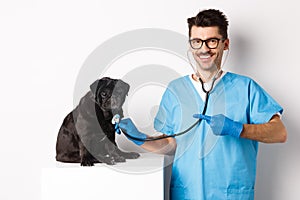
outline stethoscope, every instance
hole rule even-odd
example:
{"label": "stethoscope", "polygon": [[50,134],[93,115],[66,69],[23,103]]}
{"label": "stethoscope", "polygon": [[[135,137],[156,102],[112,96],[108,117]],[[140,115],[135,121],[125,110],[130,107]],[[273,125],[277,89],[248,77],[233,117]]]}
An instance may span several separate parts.
{"label": "stethoscope", "polygon": [[[198,119],[195,123],[190,126],[190,127],[183,131],[178,133],[167,135],[163,135],[152,137],[154,136],[148,136],[147,138],[143,139],[144,138],[139,138],[129,135],[125,130],[121,129],[124,135],[127,137],[137,141],[143,141],[143,142],[159,140],[171,137],[176,137],[184,134],[188,132],[192,129],[197,125],[201,123],[202,119]],[[215,74],[213,78],[212,77],[212,82],[211,86],[209,90],[206,90],[204,86],[204,81],[200,78],[202,77],[198,76],[200,82],[202,86],[202,89],[205,94],[205,101],[203,110],[201,114],[204,116],[207,110],[207,107],[209,99],[209,95],[213,88],[216,80],[220,77],[220,73],[222,73],[222,71],[220,68]],[[112,124],[116,125],[115,126],[115,129],[117,133],[120,133],[119,123],[120,121],[120,116],[117,114],[113,116],[112,120]],[[187,56],[190,64],[196,73],[197,75],[198,73],[196,69],[192,64],[191,62],[187,50]]]}

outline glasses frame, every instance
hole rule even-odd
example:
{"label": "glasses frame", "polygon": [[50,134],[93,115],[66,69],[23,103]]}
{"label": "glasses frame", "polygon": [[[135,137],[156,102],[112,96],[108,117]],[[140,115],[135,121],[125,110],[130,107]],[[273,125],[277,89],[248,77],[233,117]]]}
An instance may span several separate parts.
{"label": "glasses frame", "polygon": [[[204,42],[206,46],[206,47],[210,49],[216,49],[218,47],[220,39],[221,41],[225,41],[225,39],[221,38],[211,38],[204,40],[203,40],[199,38],[192,38],[194,39],[189,39],[189,43],[191,48],[197,50],[202,48]],[[212,39],[217,40],[217,44],[216,47],[212,48],[209,47],[207,42],[211,40],[214,40]],[[192,41],[193,41],[195,40],[200,40],[202,42],[199,48],[194,48],[192,45]]]}

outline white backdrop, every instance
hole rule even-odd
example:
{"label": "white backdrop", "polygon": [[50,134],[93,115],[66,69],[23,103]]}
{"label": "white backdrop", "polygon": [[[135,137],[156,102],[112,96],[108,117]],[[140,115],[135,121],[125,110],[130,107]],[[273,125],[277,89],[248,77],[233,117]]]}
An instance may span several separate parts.
{"label": "white backdrop", "polygon": [[135,29],[144,28],[159,28],[171,30],[183,34],[187,33],[186,17],[194,16],[201,8],[217,8],[225,12],[230,21],[230,25],[231,51],[226,66],[226,70],[250,76],[272,95],[285,108],[283,119],[289,133],[287,143],[269,145],[261,144],[259,152],[256,191],[256,199],[263,200],[299,199],[300,195],[299,187],[300,183],[299,136],[300,125],[298,121],[299,105],[299,69],[298,58],[300,42],[298,38],[300,36],[298,2],[293,0],[279,1],[264,1],[254,0],[248,1],[228,0],[224,1],[210,0],[197,1],[191,0],[181,1],[167,0],[163,1],[159,0],[93,1],[80,1],[76,0],[64,1],[13,0],[0,2],[0,49],[1,127],[0,151],[2,156],[0,176],[1,186],[0,199],[40,199],[41,191],[41,172],[43,168],[55,167],[55,143],[58,130],[64,117],[73,107],[73,95],[76,78],[83,63],[90,53],[105,41],[118,34]]}

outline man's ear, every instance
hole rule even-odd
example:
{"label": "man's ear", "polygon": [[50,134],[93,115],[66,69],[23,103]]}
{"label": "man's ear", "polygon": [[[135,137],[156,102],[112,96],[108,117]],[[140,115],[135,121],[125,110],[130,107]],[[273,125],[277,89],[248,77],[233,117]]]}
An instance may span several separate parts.
{"label": "man's ear", "polygon": [[226,39],[224,42],[224,50],[228,50],[229,48],[229,39]]}

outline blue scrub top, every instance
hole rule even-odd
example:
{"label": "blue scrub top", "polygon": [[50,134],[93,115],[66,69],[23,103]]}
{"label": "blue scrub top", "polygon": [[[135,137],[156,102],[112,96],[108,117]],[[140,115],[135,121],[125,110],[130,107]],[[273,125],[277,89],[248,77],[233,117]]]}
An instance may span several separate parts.
{"label": "blue scrub top", "polygon": [[[172,200],[181,200],[188,199],[207,200],[240,199],[245,200],[250,199],[254,199],[254,190],[256,171],[256,161],[258,146],[258,142],[251,140],[240,138],[236,138],[229,136],[215,136],[206,122],[202,121],[200,124],[184,135],[176,137],[177,147],[173,164],[171,181],[170,196]],[[259,124],[268,122],[274,114],[283,112],[283,108],[255,82],[250,78],[232,73],[227,72],[215,86],[210,94],[206,115],[223,114],[232,120],[240,122],[244,124]],[[188,76],[184,76],[171,82],[163,95],[159,109],[153,125],[157,131],[167,134],[173,134],[184,130],[191,126],[196,120],[192,116],[196,113],[202,113],[204,103]]]}

